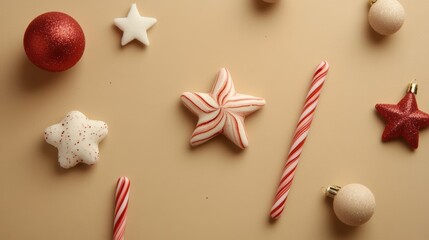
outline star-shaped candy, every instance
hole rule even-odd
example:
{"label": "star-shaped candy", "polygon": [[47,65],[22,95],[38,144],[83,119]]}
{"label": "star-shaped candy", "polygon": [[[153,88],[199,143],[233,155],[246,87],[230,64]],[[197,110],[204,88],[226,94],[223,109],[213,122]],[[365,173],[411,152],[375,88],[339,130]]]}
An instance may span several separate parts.
{"label": "star-shaped candy", "polygon": [[108,132],[108,128],[107,124],[101,121],[92,120],[88,119],[85,115],[78,111],[70,111],[62,121],[47,128],[44,133],[45,139],[48,143],[58,148],[58,160],[62,168],[70,168],[81,162],[91,165],[96,163],[99,158],[99,150],[98,146],[99,142],[105,138]]}
{"label": "star-shaped candy", "polygon": [[147,17],[142,17],[139,13],[136,4],[132,4],[129,12],[126,18],[114,18],[114,24],[123,31],[123,35],[121,41],[121,45],[123,46],[135,39],[139,40],[139,41],[148,46],[149,44],[149,40],[147,34],[147,30],[153,26],[157,21],[155,18]]}
{"label": "star-shaped candy", "polygon": [[382,138],[383,141],[388,141],[396,138],[401,137],[414,149],[418,148],[419,136],[419,129],[429,126],[429,114],[426,113],[419,110],[417,104],[416,99],[414,93],[408,92],[401,101],[397,104],[377,104],[375,107],[378,113],[383,117],[386,122],[386,126],[383,133]]}
{"label": "star-shaped candy", "polygon": [[204,143],[218,135],[223,134],[235,144],[239,147],[243,149],[248,146],[248,142],[244,124],[244,118],[265,105],[265,100],[261,98],[240,94],[236,92],[230,74],[226,68],[221,69],[210,93],[186,92],[180,96],[185,106],[196,115],[199,119],[190,141],[191,145],[194,146]]}

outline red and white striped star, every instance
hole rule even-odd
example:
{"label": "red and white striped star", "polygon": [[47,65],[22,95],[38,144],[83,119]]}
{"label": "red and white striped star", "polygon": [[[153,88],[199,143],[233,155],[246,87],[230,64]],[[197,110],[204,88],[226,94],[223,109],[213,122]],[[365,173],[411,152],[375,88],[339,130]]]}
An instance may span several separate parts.
{"label": "red and white striped star", "polygon": [[199,119],[195,129],[191,137],[190,144],[193,146],[199,145],[208,141],[218,135],[223,134],[230,140],[239,147],[243,149],[248,146],[248,141],[245,129],[244,121],[245,117],[258,110],[265,105],[265,100],[261,98],[251,96],[237,93],[234,87],[230,74],[227,69],[222,68],[219,73],[217,78],[210,93],[186,92],[180,96],[185,106],[196,115]]}

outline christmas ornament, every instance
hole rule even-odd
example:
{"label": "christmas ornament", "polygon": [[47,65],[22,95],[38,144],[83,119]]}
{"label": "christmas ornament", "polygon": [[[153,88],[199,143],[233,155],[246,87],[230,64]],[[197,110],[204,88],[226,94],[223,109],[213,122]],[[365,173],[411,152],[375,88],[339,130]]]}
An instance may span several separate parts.
{"label": "christmas ornament", "polygon": [[123,37],[122,35],[121,45],[123,46],[127,44],[133,40],[136,39],[144,44],[148,46],[149,44],[149,40],[147,34],[147,30],[153,26],[157,21],[155,18],[146,17],[142,17],[139,13],[136,4],[132,4],[129,12],[127,18],[115,18],[114,23],[117,27],[123,31]]}
{"label": "christmas ornament", "polygon": [[405,18],[405,12],[403,6],[396,0],[370,0],[371,5],[368,16],[369,23],[374,30],[378,33],[382,35],[389,35],[394,33],[398,31],[402,26],[404,22]]}
{"label": "christmas ornament", "polygon": [[273,205],[270,214],[271,218],[276,219],[280,218],[285,206],[285,204],[292,183],[302,150],[310,128],[321,91],[327,74],[329,69],[329,64],[323,60],[318,66],[313,76],[312,82],[300,117],[294,135],[293,140],[283,172],[280,181]]}
{"label": "christmas ornament", "polygon": [[77,21],[67,14],[59,12],[48,12],[36,17],[28,26],[25,32],[23,41],[25,51],[29,59],[37,66],[47,71],[56,72],[64,71],[75,65],[80,59],[83,54],[85,46],[85,39],[83,31]]}
{"label": "christmas ornament", "polygon": [[386,126],[383,133],[382,138],[383,141],[389,141],[389,140],[401,137],[408,143],[411,148],[416,149],[418,148],[419,136],[419,130],[428,126],[429,126],[429,114],[423,112],[418,109],[417,102],[415,96],[418,86],[415,80],[409,84],[409,86],[406,94],[398,104],[376,104],[375,107],[377,111],[386,122]]}
{"label": "christmas ornament", "polygon": [[246,148],[248,144],[247,136],[245,131],[244,122],[245,117],[256,111],[265,105],[265,100],[260,98],[237,93],[235,89],[230,74],[226,68],[221,69],[210,93],[185,92],[181,96],[184,105],[199,118],[196,128],[191,137],[190,144],[194,146],[204,143],[218,135],[223,134],[236,145],[242,149]]}
{"label": "christmas ornament", "polygon": [[44,133],[45,139],[48,143],[58,148],[58,160],[62,168],[71,168],[81,162],[91,165],[96,163],[99,158],[99,154],[98,143],[104,139],[108,132],[108,128],[107,124],[101,121],[89,120],[85,115],[78,111],[70,111],[62,121],[47,128]]}
{"label": "christmas ornament", "polygon": [[339,220],[345,224],[352,226],[358,226],[367,222],[372,216],[376,205],[375,198],[373,194],[368,188],[363,185],[359,184],[349,184],[343,187],[335,186],[329,186],[325,191],[326,196],[333,199],[333,207],[335,214]]}
{"label": "christmas ornament", "polygon": [[126,226],[128,207],[129,196],[130,186],[130,180],[126,177],[120,177],[117,183],[116,191],[115,196],[115,204],[114,221],[114,225],[113,240],[123,240]]}

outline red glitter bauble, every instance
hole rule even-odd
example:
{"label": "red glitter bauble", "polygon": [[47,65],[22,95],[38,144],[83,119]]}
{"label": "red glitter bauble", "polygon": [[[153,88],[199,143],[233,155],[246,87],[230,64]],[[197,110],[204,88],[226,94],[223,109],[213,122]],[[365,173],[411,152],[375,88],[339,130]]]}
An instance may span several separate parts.
{"label": "red glitter bauble", "polygon": [[83,31],[78,22],[68,15],[60,12],[48,12],[36,17],[28,26],[25,33],[23,42],[25,51],[29,59],[37,66],[45,70],[53,72],[58,72],[66,70],[75,65],[80,59],[84,51],[85,45],[85,39]]}

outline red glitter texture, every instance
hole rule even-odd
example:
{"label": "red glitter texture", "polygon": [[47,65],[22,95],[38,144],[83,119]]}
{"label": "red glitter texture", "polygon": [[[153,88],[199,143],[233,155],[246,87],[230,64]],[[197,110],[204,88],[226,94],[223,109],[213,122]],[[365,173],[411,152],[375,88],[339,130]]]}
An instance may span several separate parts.
{"label": "red glitter texture", "polygon": [[28,26],[24,35],[24,49],[29,59],[37,66],[47,71],[56,72],[64,71],[75,65],[80,59],[83,54],[85,46],[85,39],[83,31],[77,21],[67,14],[59,12],[48,12],[36,17]]}
{"label": "red glitter texture", "polygon": [[419,110],[417,104],[416,99],[414,93],[408,92],[401,101],[397,104],[377,104],[375,107],[378,113],[384,118],[386,122],[386,126],[383,133],[382,138],[383,141],[388,141],[396,138],[401,137],[409,144],[411,148],[416,149],[418,148],[419,136],[419,130],[428,126],[429,126],[429,114],[426,113]]}

